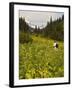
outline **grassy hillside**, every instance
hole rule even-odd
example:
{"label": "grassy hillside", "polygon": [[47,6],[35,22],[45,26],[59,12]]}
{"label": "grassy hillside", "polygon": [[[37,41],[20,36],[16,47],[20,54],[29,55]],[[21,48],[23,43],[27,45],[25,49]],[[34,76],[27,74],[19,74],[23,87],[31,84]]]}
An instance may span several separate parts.
{"label": "grassy hillside", "polygon": [[19,46],[20,44],[19,49],[19,79],[26,79],[41,78],[48,78],[59,77],[63,77],[64,75],[64,46],[62,41],[57,42],[59,43],[59,47],[58,49],[54,49],[53,46],[54,40],[50,39],[43,38],[39,36],[32,35],[32,40],[33,40],[32,42],[24,43],[20,43]]}

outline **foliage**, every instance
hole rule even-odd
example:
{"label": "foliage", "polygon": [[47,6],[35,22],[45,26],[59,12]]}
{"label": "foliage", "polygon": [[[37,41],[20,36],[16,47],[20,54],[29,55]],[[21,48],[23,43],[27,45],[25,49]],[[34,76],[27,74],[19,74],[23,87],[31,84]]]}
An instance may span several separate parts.
{"label": "foliage", "polygon": [[33,33],[37,35],[39,35],[39,34],[43,36],[43,37],[50,38],[54,40],[63,41],[64,39],[64,15],[56,20],[52,21],[52,17],[50,18],[50,22],[47,22],[47,23],[46,27],[45,27],[41,29],[39,27],[35,26],[35,28],[31,28],[26,22],[24,18],[19,18],[19,30],[25,32],[31,32],[31,29]]}
{"label": "foliage", "polygon": [[32,38],[33,38],[33,42],[32,43],[28,43],[20,44],[19,51],[19,79],[26,79],[41,78],[48,78],[59,77],[63,77],[64,75],[64,58],[63,49],[64,51],[63,46],[63,42],[60,42],[59,40],[59,47],[56,51],[53,47],[53,40],[49,39],[42,38],[38,36],[39,37],[37,37],[33,35]]}
{"label": "foliage", "polygon": [[22,43],[27,43],[32,42],[32,37],[31,39],[30,33],[28,33],[20,32],[19,35],[19,42]]}
{"label": "foliage", "polygon": [[45,37],[48,37],[55,40],[62,41],[64,40],[64,16],[61,17],[63,18],[60,18],[54,21],[53,22],[51,17],[50,22],[48,22],[46,27],[44,29],[45,32],[43,32]]}
{"label": "foliage", "polygon": [[[19,18],[19,79],[25,79],[42,78],[46,78],[63,77],[64,75],[64,47],[63,43],[64,35],[64,16],[63,14],[62,18],[60,18],[56,20],[52,21],[52,17],[50,18],[50,22],[47,22],[47,23],[46,27],[45,27],[41,29],[39,27],[35,26],[35,28],[31,28],[26,22],[25,19],[21,18]],[[54,49],[53,46],[54,40],[57,40],[58,41],[59,47],[58,49]]]}
{"label": "foliage", "polygon": [[29,25],[26,23],[24,18],[19,18],[19,30],[24,32],[28,32],[29,28]]}

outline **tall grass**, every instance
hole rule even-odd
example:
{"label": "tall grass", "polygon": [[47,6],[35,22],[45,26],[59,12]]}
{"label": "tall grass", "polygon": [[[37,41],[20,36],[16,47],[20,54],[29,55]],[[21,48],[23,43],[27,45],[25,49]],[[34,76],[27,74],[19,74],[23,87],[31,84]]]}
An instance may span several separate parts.
{"label": "tall grass", "polygon": [[57,42],[59,43],[59,47],[58,49],[54,49],[53,47],[53,43],[54,41],[50,39],[43,38],[39,36],[37,36],[37,37],[33,35],[32,38],[33,39],[32,43],[28,42],[29,43],[20,43],[19,46],[19,79],[27,79],[42,78],[50,78],[59,77],[63,77],[64,75],[64,51],[63,42],[59,42],[61,41]]}

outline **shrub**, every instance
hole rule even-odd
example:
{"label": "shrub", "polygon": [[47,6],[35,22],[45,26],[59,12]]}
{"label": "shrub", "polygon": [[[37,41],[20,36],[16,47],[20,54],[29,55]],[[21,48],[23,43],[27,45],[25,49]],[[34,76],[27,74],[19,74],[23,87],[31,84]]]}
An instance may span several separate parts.
{"label": "shrub", "polygon": [[19,42],[22,43],[26,43],[34,41],[33,40],[31,37],[29,33],[20,32],[19,37]]}

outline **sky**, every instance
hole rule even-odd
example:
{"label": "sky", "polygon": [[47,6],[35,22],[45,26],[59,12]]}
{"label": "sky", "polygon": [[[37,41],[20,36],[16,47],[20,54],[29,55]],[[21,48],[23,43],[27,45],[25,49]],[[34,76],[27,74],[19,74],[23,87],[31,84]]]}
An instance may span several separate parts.
{"label": "sky", "polygon": [[49,23],[51,16],[53,21],[60,17],[63,17],[61,16],[65,13],[61,12],[50,12],[46,11],[48,12],[44,11],[24,11],[20,10],[19,13],[19,17],[25,18],[25,20],[31,27],[35,27],[36,24],[38,28],[39,27],[42,28],[46,26],[46,25],[48,21]]}

